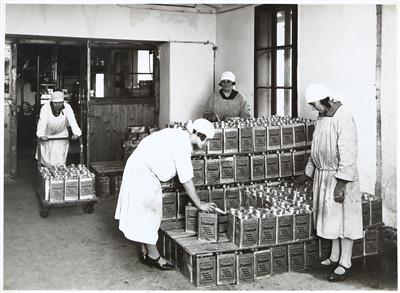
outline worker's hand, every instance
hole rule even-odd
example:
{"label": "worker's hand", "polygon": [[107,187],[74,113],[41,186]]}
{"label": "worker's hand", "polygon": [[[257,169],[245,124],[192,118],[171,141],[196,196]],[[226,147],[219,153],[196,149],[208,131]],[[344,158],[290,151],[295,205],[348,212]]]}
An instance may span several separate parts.
{"label": "worker's hand", "polygon": [[41,136],[40,139],[42,141],[48,141],[48,137],[46,136]]}
{"label": "worker's hand", "polygon": [[294,179],[295,183],[297,183],[299,185],[304,185],[307,183],[305,182],[310,182],[311,180],[311,178],[304,174],[301,174],[301,175],[297,177]]}
{"label": "worker's hand", "polygon": [[71,140],[74,141],[78,140],[79,138],[79,136],[77,135],[72,135]]}
{"label": "worker's hand", "polygon": [[345,192],[347,181],[346,181],[339,179],[338,178],[334,189],[334,198],[335,202],[342,203],[344,202],[345,196]]}
{"label": "worker's hand", "polygon": [[199,210],[203,211],[208,212],[214,211],[214,209],[216,206],[216,204],[214,203],[201,203],[199,207],[198,206]]}

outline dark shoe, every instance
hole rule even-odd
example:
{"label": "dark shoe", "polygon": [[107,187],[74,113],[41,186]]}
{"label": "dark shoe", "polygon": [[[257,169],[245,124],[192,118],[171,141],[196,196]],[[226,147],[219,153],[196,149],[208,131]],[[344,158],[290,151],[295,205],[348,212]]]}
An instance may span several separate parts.
{"label": "dark shoe", "polygon": [[171,263],[167,261],[166,262],[165,264],[160,264],[159,259],[160,261],[161,256],[160,255],[157,259],[153,259],[146,255],[146,257],[144,260],[145,264],[149,265],[148,266],[157,268],[161,270],[169,270],[174,269],[174,265]]}
{"label": "dark shoe", "polygon": [[333,271],[328,278],[328,281],[332,282],[336,282],[343,281],[349,276],[350,272],[350,268],[347,268],[342,265],[339,264],[338,267],[341,267],[346,271],[342,274],[338,274]]}
{"label": "dark shoe", "polygon": [[147,253],[143,252],[139,252],[138,256],[139,260],[142,264],[147,264],[145,261],[147,257]]}

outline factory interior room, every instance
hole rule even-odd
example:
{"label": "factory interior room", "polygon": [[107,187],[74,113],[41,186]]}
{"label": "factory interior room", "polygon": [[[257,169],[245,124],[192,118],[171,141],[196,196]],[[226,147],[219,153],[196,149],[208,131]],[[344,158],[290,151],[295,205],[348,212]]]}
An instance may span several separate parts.
{"label": "factory interior room", "polygon": [[354,290],[398,290],[397,211],[399,76],[399,4],[398,0],[376,1],[331,1],[327,4],[319,2],[273,1],[224,3],[220,1],[193,3],[187,1],[134,4],[130,1],[66,3],[31,1],[16,3],[6,0],[1,3],[0,83],[3,102],[3,164],[2,221],[3,225],[2,290]]}

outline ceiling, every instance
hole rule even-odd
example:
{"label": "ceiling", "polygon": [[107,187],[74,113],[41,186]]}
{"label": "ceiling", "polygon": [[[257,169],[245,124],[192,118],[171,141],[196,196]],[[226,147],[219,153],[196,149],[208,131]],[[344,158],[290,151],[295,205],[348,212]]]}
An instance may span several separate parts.
{"label": "ceiling", "polygon": [[184,12],[201,13],[211,14],[222,13],[238,9],[248,6],[250,4],[120,4],[117,6],[139,9],[159,10],[166,11]]}

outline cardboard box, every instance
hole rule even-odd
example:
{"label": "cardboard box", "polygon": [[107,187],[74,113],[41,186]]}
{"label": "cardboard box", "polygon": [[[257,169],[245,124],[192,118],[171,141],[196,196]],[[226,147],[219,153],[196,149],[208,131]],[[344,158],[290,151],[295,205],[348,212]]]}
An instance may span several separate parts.
{"label": "cardboard box", "polygon": [[198,240],[204,240],[212,242],[217,242],[218,240],[218,217],[216,213],[211,213],[199,212],[198,215]]}
{"label": "cardboard box", "polygon": [[322,261],[330,257],[331,251],[332,242],[333,241],[322,238],[319,238],[319,257]]}
{"label": "cardboard box", "polygon": [[268,126],[267,129],[267,151],[277,150],[281,149],[281,133],[280,126]]}
{"label": "cardboard box", "polygon": [[306,136],[305,127],[305,123],[297,123],[293,125],[294,133],[294,141],[295,147],[301,147],[306,146],[306,140],[307,140]]}
{"label": "cardboard box", "polygon": [[293,125],[291,124],[287,125],[282,125],[281,128],[281,143],[282,149],[286,149],[295,147],[294,136],[294,132]]}
{"label": "cardboard box", "polygon": [[274,275],[285,272],[288,272],[288,260],[287,247],[288,246],[285,245],[281,246],[276,246],[271,248],[272,260],[272,275]]}
{"label": "cardboard box", "polygon": [[236,282],[236,270],[237,272],[236,263],[236,259],[237,257],[235,252],[229,252],[227,253],[223,253],[219,254],[216,256],[217,266],[217,285],[230,284],[235,284]]}
{"label": "cardboard box", "polygon": [[215,128],[215,133],[213,139],[209,140],[207,144],[207,153],[210,154],[221,154],[223,151],[223,137],[222,130],[221,128],[217,128],[216,130]]}
{"label": "cardboard box", "polygon": [[237,256],[237,284],[249,283],[253,283],[255,281],[254,266],[254,256],[253,252],[249,251],[243,251],[245,252],[240,252]]}
{"label": "cardboard box", "polygon": [[64,192],[65,194],[64,185],[64,179],[62,179],[50,178],[49,198],[51,203],[57,203],[64,202]]}
{"label": "cardboard box", "polygon": [[270,248],[265,250],[254,251],[255,267],[255,278],[258,279],[271,276],[272,268],[272,261],[271,252]]}
{"label": "cardboard box", "polygon": [[269,217],[263,218],[259,218],[259,228],[258,245],[260,246],[271,245],[275,244],[277,240],[276,238],[277,232],[276,234],[277,217],[272,215],[267,216]]}
{"label": "cardboard box", "polygon": [[177,196],[176,192],[165,192],[163,193],[162,206],[163,204],[162,213],[162,220],[165,220],[176,219],[177,215]]}
{"label": "cardboard box", "polygon": [[250,161],[249,156],[239,156],[235,157],[235,181],[238,182],[245,182],[250,180]]}
{"label": "cardboard box", "polygon": [[253,143],[254,151],[257,152],[262,152],[266,151],[267,147],[267,134],[266,127],[262,126],[255,126],[257,127],[253,127]]}
{"label": "cardboard box", "polygon": [[216,204],[218,208],[224,211],[225,211],[225,206],[224,189],[222,188],[217,188],[213,187],[210,191],[210,202],[212,202]]}
{"label": "cardboard box", "polygon": [[352,255],[352,259],[358,258],[363,256],[364,254],[364,239],[362,238],[360,239],[354,240],[353,244]]}
{"label": "cardboard box", "polygon": [[253,248],[257,247],[258,241],[258,231],[259,225],[258,220],[257,218],[241,219],[237,217],[235,219],[235,243],[238,247],[243,248]]}
{"label": "cardboard box", "polygon": [[285,243],[293,241],[293,224],[294,220],[293,219],[293,215],[280,215],[282,216],[277,216],[277,243]]}
{"label": "cardboard box", "polygon": [[221,169],[220,182],[223,183],[230,183],[234,182],[235,178],[235,166],[234,157],[225,157],[220,159]]}
{"label": "cardboard box", "polygon": [[238,153],[239,147],[239,137],[238,128],[227,128],[223,129],[223,152],[226,153]]}
{"label": "cardboard box", "polygon": [[224,189],[225,193],[225,207],[228,212],[231,208],[239,208],[240,204],[240,196],[239,187],[228,187]]}
{"label": "cardboard box", "polygon": [[265,155],[254,155],[250,157],[251,164],[250,166],[251,170],[250,174],[251,176],[251,180],[260,180],[265,179]]}
{"label": "cardboard box", "polygon": [[290,152],[286,153],[279,153],[278,158],[279,156],[279,177],[291,177],[293,174],[293,166],[292,153]]}
{"label": "cardboard box", "polygon": [[300,214],[295,214],[294,217],[294,224],[295,222],[294,231],[295,231],[294,236],[294,240],[300,240],[309,238],[311,233],[310,228],[311,230],[310,223],[312,219],[311,218],[311,214],[309,213],[304,213]]}
{"label": "cardboard box", "polygon": [[305,266],[304,253],[304,243],[302,242],[303,243],[299,243],[288,245],[288,250],[289,268],[289,272],[296,272],[304,270]]}
{"label": "cardboard box", "polygon": [[206,177],[206,181],[205,179],[206,184],[220,184],[220,178],[221,170],[220,163],[220,159],[206,159],[205,163]]}
{"label": "cardboard box", "polygon": [[211,253],[207,253],[203,254],[194,256],[194,267],[195,269],[194,280],[193,280],[196,287],[200,287],[215,286],[216,284],[216,256]]}
{"label": "cardboard box", "polygon": [[366,256],[371,255],[378,254],[379,236],[379,231],[375,229],[368,229],[364,231],[364,255]]}
{"label": "cardboard box", "polygon": [[178,191],[177,194],[177,219],[185,218],[185,208],[188,203],[191,202],[192,205],[194,205],[190,198],[186,192],[187,191]]}
{"label": "cardboard box", "polygon": [[305,151],[295,151],[291,154],[293,154],[293,175],[300,175],[305,173],[305,160],[306,154],[305,156]]}
{"label": "cardboard box", "polygon": [[278,154],[274,153],[276,154],[268,154],[264,157],[266,157],[266,178],[269,179],[278,178],[279,176],[279,159]]}
{"label": "cardboard box", "polygon": [[239,153],[248,153],[253,151],[253,132],[252,128],[246,128],[239,128]]}
{"label": "cardboard box", "polygon": [[317,239],[313,239],[313,240],[306,241],[304,242],[305,258],[305,265],[306,267],[310,267],[319,263],[319,242]]}
{"label": "cardboard box", "polygon": [[192,159],[193,172],[194,174],[193,181],[194,185],[204,185],[205,183],[205,161],[202,159]]}

